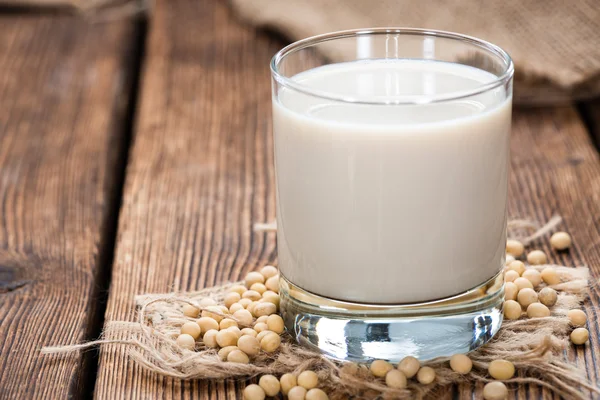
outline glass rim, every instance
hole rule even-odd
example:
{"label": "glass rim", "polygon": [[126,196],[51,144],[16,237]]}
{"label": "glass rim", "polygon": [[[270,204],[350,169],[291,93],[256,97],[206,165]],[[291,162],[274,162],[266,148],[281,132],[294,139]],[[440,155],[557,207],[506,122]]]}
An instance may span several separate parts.
{"label": "glass rim", "polygon": [[[456,100],[480,94],[503,85],[513,77],[514,71],[514,64],[508,53],[498,46],[484,40],[462,34],[447,31],[416,28],[392,27],[357,29],[338,31],[309,37],[292,43],[279,50],[272,58],[270,64],[271,75],[281,86],[309,95],[328,100],[350,103],[372,105],[409,105],[435,103]],[[325,42],[344,38],[391,34],[410,35],[428,37],[439,37],[464,42],[478,47],[500,57],[505,63],[505,67],[501,75],[491,81],[472,89],[436,95],[419,95],[410,100],[392,100],[388,99],[374,100],[366,100],[359,97],[342,95],[312,88],[302,84],[282,74],[279,70],[279,63],[287,57],[303,49]]]}

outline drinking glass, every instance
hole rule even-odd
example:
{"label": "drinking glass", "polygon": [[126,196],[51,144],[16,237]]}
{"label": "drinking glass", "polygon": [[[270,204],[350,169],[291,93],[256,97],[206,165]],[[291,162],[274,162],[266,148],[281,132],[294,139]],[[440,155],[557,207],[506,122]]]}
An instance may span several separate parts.
{"label": "drinking glass", "polygon": [[475,38],[449,32],[400,28],[382,28],[337,32],[301,40],[282,49],[272,59],[273,126],[277,191],[277,229],[281,307],[287,329],[298,342],[338,360],[366,361],[376,359],[398,361],[409,354],[423,360],[471,351],[489,341],[501,326],[505,256],[513,64],[508,54],[497,46]]}

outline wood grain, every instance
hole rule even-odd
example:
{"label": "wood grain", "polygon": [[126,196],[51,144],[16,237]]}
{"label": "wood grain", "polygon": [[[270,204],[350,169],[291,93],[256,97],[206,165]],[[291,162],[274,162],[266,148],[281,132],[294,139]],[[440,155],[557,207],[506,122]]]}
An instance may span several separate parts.
{"label": "wood grain", "polygon": [[[142,82],[141,103],[125,188],[111,290],[106,317],[107,321],[132,318],[134,296],[141,293],[196,289],[240,277],[246,272],[276,258],[274,234],[256,235],[251,232],[252,223],[271,220],[275,217],[270,105],[269,59],[282,44],[237,22],[229,13],[224,2],[208,0],[157,1],[147,44],[147,58]],[[571,107],[515,112],[514,125],[510,210],[512,215],[544,220],[558,212],[565,217],[565,228],[573,234],[576,244],[570,252],[558,255],[550,251],[552,260],[570,265],[589,264],[598,276],[600,269],[600,165],[579,117]],[[103,346],[95,395],[99,399],[206,399],[239,398],[243,383],[224,382],[182,382],[150,374],[131,362],[122,348]],[[572,357],[587,368],[593,380],[597,379],[592,356],[598,353],[598,328],[594,319],[591,329],[595,345],[571,353]],[[518,398],[553,397],[537,388],[523,388],[516,393]],[[465,384],[454,392],[459,398],[472,398],[473,388]],[[587,311],[598,302],[598,293],[594,292]],[[548,251],[547,239],[535,244]],[[482,397],[479,384],[474,390],[475,399]]]}
{"label": "wood grain", "polygon": [[93,26],[74,18],[45,14],[20,16],[12,14],[0,17],[0,399],[54,399],[84,396],[86,375],[91,367],[80,354],[59,360],[53,357],[42,357],[39,352],[42,346],[78,342],[89,338],[97,312],[97,300],[103,279],[102,256],[108,249],[105,232],[115,204],[113,187],[128,97],[127,75],[128,55],[131,49],[132,24],[128,22]]}

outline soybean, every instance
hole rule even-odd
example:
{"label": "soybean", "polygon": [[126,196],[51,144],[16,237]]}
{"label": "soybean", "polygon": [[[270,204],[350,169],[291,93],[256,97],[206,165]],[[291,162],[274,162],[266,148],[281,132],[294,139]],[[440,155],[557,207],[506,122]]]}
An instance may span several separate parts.
{"label": "soybean", "polygon": [[564,232],[556,232],[551,236],[550,243],[552,247],[556,250],[564,250],[568,249],[571,245],[572,241],[571,237],[568,233]]}
{"label": "soybean", "polygon": [[317,386],[318,384],[318,377],[316,373],[312,371],[306,370],[308,371],[304,371],[298,375],[297,379],[297,383],[298,385],[303,387],[308,390],[313,388]]}
{"label": "soybean", "polygon": [[264,266],[260,271],[260,272],[265,278],[266,279],[270,278],[278,274],[278,272],[277,268],[273,266],[267,265],[268,266]]}
{"label": "soybean", "polygon": [[450,359],[450,366],[452,370],[460,374],[468,374],[471,370],[473,365],[471,359],[467,356],[463,354],[454,354]]}
{"label": "soybean", "polygon": [[581,310],[577,309],[573,309],[568,311],[567,316],[571,324],[572,325],[576,327],[584,327],[587,321],[587,317],[585,313]]}
{"label": "soybean", "polygon": [[531,282],[527,279],[523,277],[518,277],[514,282],[514,283],[518,288],[520,290],[527,288],[533,289],[533,286]]}
{"label": "soybean", "polygon": [[393,367],[390,363],[384,360],[376,360],[372,362],[370,366],[370,370],[373,375],[377,377],[384,377]]}
{"label": "soybean", "polygon": [[191,335],[187,334],[184,333],[179,335],[176,340],[176,343],[181,347],[188,350],[194,350],[195,348],[195,340]]}
{"label": "soybean", "polygon": [[287,397],[288,395],[288,400],[305,400],[306,395],[307,391],[304,387],[300,386],[296,386],[292,388],[288,391]]}
{"label": "soybean", "polygon": [[407,377],[400,370],[396,369],[391,369],[385,376],[385,381],[387,386],[393,388],[401,389],[406,388],[407,384]]}
{"label": "soybean", "polygon": [[529,305],[538,301],[538,296],[536,292],[532,289],[530,288],[525,288],[521,290],[520,290],[517,297],[518,301],[521,305],[522,307],[527,308]]}
{"label": "soybean", "polygon": [[508,390],[505,384],[501,382],[497,381],[493,381],[486,384],[483,389],[483,398],[486,400],[505,400],[508,396]]}
{"label": "soybean", "polygon": [[260,341],[260,345],[262,350],[266,352],[272,352],[278,349],[281,343],[281,339],[279,335],[273,332],[270,332],[264,336]]}
{"label": "soybean", "polygon": [[507,268],[508,270],[512,270],[516,271],[520,277],[525,270],[525,265],[522,261],[516,260],[510,263]]}
{"label": "soybean", "polygon": [[551,307],[555,305],[557,301],[557,292],[553,289],[549,287],[544,287],[538,294],[538,299],[540,302],[548,307]]}
{"label": "soybean", "polygon": [[513,377],[515,372],[515,368],[512,362],[506,360],[498,359],[499,360],[494,360],[489,364],[488,369],[489,374],[495,379],[500,380],[507,380]]}
{"label": "soybean", "polygon": [[541,275],[542,279],[546,284],[551,285],[555,285],[561,283],[561,281],[555,269],[551,267],[547,267],[542,270]]}
{"label": "soybean", "polygon": [[183,307],[183,314],[188,317],[192,318],[196,318],[199,316],[200,310],[200,309],[196,307],[189,304],[185,304]]}
{"label": "soybean", "polygon": [[577,328],[571,333],[570,338],[571,340],[574,344],[579,345],[585,344],[588,341],[589,337],[589,331],[585,328]]}
{"label": "soybean", "polygon": [[513,300],[508,300],[504,302],[504,307],[503,314],[504,312],[504,317],[509,320],[516,320],[520,318],[522,311],[521,305],[515,301]]}
{"label": "soybean", "polygon": [[522,277],[528,279],[532,284],[534,288],[540,285],[542,281],[541,273],[535,269],[527,269],[522,275]]}
{"label": "soybean", "polygon": [[272,397],[276,396],[279,392],[281,386],[279,380],[275,376],[267,374],[262,376],[259,380],[259,385],[264,391],[266,395]]}
{"label": "soybean", "polygon": [[290,389],[296,386],[297,386],[297,379],[294,374],[288,373],[285,374],[280,377],[281,390],[284,395],[287,395]]}
{"label": "soybean", "polygon": [[512,282],[509,282],[505,283],[505,300],[517,300],[517,295],[519,290],[517,286]]}
{"label": "soybean", "polygon": [[317,388],[309,389],[305,396],[305,400],[329,400],[329,398],[327,394],[321,389]]}
{"label": "soybean", "polygon": [[249,357],[242,351],[238,349],[239,350],[234,350],[229,353],[227,357],[227,361],[230,362],[246,364],[250,363],[249,362]]}
{"label": "soybean", "polygon": [[258,339],[252,336],[248,335],[244,335],[238,339],[237,344],[238,348],[249,356],[256,356],[259,352],[261,347]]}
{"label": "soybean", "polygon": [[523,254],[524,250],[524,246],[521,242],[517,240],[513,240],[509,239],[506,244],[506,252],[516,258],[520,257]]}
{"label": "soybean", "polygon": [[249,288],[250,287],[255,283],[264,283],[265,281],[265,277],[259,272],[249,272],[246,276],[244,280],[245,280],[245,286]]}
{"label": "soybean", "polygon": [[246,387],[243,392],[244,400],[264,400],[266,396],[265,392],[264,391],[260,386],[255,384],[251,384]]}
{"label": "soybean", "polygon": [[546,317],[550,316],[550,311],[547,306],[541,303],[531,303],[527,308],[527,314],[529,318],[539,318]]}
{"label": "soybean", "polygon": [[193,337],[194,340],[198,340],[201,334],[201,329],[196,322],[187,322],[182,325],[180,332],[182,334],[187,334]]}
{"label": "soybean", "polygon": [[420,368],[417,374],[417,379],[419,383],[424,384],[429,384],[433,382],[435,380],[436,374],[434,369],[430,367],[424,367]]}
{"label": "soybean", "polygon": [[420,368],[420,362],[415,357],[411,356],[407,356],[400,361],[397,368],[404,373],[407,378],[411,378],[415,376]]}
{"label": "soybean", "polygon": [[527,261],[532,265],[539,265],[546,264],[547,262],[547,257],[545,253],[543,251],[539,250],[534,250],[527,254]]}

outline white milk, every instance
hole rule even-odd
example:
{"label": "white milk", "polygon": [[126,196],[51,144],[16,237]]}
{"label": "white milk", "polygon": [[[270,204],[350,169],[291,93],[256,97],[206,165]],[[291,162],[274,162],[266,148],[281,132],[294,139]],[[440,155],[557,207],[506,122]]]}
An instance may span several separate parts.
{"label": "white milk", "polygon": [[[306,95],[284,87],[273,107],[278,206],[278,241],[279,267],[286,278],[303,289],[329,298],[366,303],[407,303],[433,300],[458,294],[477,286],[497,274],[503,264],[506,234],[506,207],[511,100],[501,88],[453,102],[404,106],[390,106],[342,103]],[[447,94],[475,88],[496,78],[493,74],[471,67],[435,61],[401,60],[371,60],[330,65],[301,73],[293,78],[304,85],[331,93],[364,99],[407,99],[415,95]]]}

